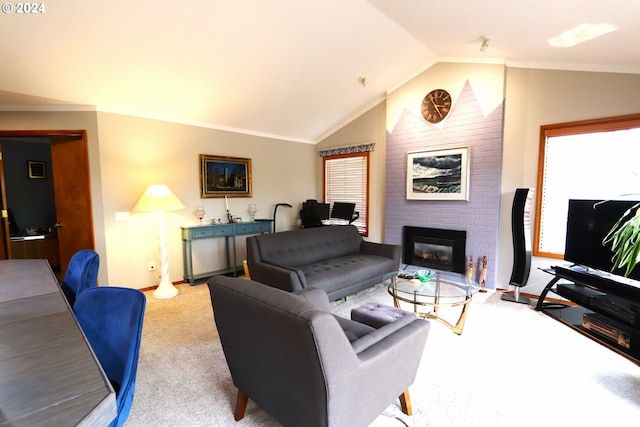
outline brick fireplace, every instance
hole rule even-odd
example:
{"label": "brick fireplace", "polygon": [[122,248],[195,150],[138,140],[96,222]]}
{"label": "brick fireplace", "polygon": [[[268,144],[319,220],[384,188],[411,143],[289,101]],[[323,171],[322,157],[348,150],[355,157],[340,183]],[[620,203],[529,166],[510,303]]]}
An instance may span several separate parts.
{"label": "brick fireplace", "polygon": [[[484,255],[488,259],[486,283],[488,289],[496,289],[500,198],[501,188],[503,118],[503,103],[488,113],[483,111],[471,84],[481,86],[483,81],[500,93],[502,86],[491,86],[493,81],[483,79],[499,69],[488,66],[483,66],[474,71],[473,79],[466,81],[460,93],[456,96],[449,116],[438,126],[427,123],[408,101],[416,93],[420,99],[434,87],[432,77],[437,70],[431,69],[416,78],[411,85],[394,92],[388,99],[388,113],[393,112],[393,125],[387,136],[386,155],[385,216],[384,242],[403,246],[404,228],[408,226],[446,230],[464,230],[466,238],[465,248],[449,256],[449,248],[444,251],[442,241],[424,242],[419,239],[410,246],[411,258],[403,258],[404,263],[414,265],[427,260],[437,262],[424,267],[465,273],[465,257],[473,255],[474,271],[474,280],[479,281],[480,261]],[[465,201],[425,201],[406,200],[407,173],[407,152],[435,148],[457,148],[462,146],[470,147],[469,190],[469,199]],[[440,67],[449,71],[456,70],[463,74],[470,71],[465,67],[448,64]],[[450,265],[444,260],[451,257]],[[463,261],[453,261],[461,256]]]}

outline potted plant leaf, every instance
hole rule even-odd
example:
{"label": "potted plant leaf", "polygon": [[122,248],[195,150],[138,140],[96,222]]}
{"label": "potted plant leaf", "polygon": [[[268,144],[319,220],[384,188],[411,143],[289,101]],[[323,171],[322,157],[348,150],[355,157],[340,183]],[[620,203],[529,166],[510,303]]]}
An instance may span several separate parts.
{"label": "potted plant leaf", "polygon": [[603,244],[612,244],[612,251],[614,254],[612,259],[613,265],[612,270],[623,269],[625,278],[629,276],[633,269],[640,260],[640,202],[627,210],[618,220],[603,240]]}

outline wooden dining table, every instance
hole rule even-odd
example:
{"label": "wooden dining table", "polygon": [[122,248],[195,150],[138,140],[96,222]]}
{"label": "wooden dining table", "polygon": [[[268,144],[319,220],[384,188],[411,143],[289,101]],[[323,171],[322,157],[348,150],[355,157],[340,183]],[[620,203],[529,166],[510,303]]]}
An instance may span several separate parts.
{"label": "wooden dining table", "polygon": [[115,393],[76,320],[47,261],[42,259],[0,261],[0,426],[106,426],[116,417]]}

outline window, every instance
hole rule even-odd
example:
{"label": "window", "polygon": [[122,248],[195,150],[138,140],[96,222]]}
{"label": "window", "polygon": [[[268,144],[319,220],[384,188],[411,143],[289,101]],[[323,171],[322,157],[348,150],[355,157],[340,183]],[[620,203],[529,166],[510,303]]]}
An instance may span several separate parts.
{"label": "window", "polygon": [[368,232],[369,177],[369,151],[349,154],[328,155],[323,157],[324,171],[324,202],[332,204],[337,201],[340,202],[349,202],[356,203],[355,211],[359,212],[359,218],[353,223],[362,235],[367,236]]}
{"label": "window", "polygon": [[568,200],[572,198],[595,199],[640,199],[640,165],[637,161],[640,157],[640,115],[633,115],[578,122],[541,126],[536,218],[535,220],[534,255],[562,259],[564,254]]}

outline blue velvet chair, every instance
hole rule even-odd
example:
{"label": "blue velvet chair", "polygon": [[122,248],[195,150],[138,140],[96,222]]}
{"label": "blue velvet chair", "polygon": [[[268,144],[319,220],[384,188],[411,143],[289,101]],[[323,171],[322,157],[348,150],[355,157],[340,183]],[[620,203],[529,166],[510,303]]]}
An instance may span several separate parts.
{"label": "blue velvet chair", "polygon": [[68,265],[63,282],[61,287],[66,298],[70,306],[73,307],[78,294],[86,289],[97,286],[97,278],[99,267],[99,254],[92,250],[85,249],[77,252],[72,256]]}
{"label": "blue velvet chair", "polygon": [[119,426],[123,425],[130,412],[133,401],[146,298],[144,294],[137,289],[104,286],[88,289],[79,294],[73,307],[76,318],[116,393],[117,415],[110,426]]}

